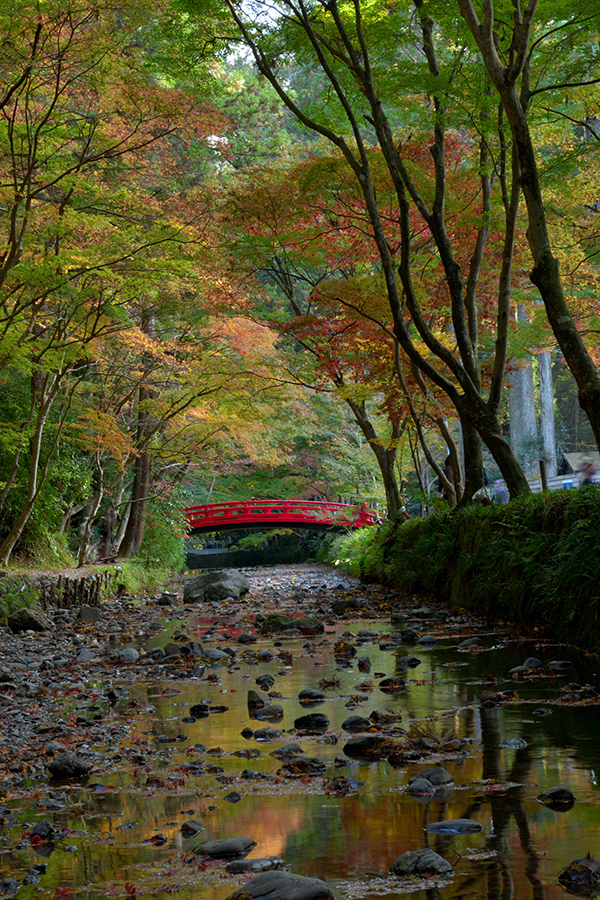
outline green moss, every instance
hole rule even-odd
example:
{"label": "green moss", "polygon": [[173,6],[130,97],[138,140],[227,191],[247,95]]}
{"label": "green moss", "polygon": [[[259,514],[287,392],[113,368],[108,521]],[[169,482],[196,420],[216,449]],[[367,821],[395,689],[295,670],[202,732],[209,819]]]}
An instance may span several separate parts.
{"label": "green moss", "polygon": [[330,549],[326,561],[364,579],[381,580],[393,586],[416,592],[423,592],[461,607],[526,624],[549,626],[558,638],[594,648],[600,644],[600,490],[592,487],[574,491],[562,491],[513,501],[507,506],[471,507],[433,515],[429,518],[387,522],[381,530],[372,528],[336,541]]}

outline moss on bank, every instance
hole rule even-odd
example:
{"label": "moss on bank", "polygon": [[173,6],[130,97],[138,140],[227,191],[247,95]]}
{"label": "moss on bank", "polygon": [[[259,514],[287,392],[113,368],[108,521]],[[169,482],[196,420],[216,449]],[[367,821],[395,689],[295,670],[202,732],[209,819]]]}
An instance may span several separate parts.
{"label": "moss on bank", "polygon": [[524,624],[544,626],[560,639],[596,649],[600,644],[600,490],[592,487],[560,492],[514,500],[507,506],[471,507],[404,522],[396,520],[385,523],[381,529],[370,528],[334,541],[322,560],[368,580],[377,580],[412,591],[431,594],[454,605]]}

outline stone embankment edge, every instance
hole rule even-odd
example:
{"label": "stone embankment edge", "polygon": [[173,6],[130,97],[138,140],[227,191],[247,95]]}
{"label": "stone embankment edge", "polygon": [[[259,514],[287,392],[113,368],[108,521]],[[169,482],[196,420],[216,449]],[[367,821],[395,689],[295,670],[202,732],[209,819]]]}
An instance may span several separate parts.
{"label": "stone embankment edge", "polygon": [[30,605],[33,601],[46,610],[50,606],[56,608],[78,608],[84,605],[97,606],[108,596],[117,592],[122,569],[117,565],[108,565],[85,570],[73,569],[58,571],[30,572],[0,572],[0,599],[10,597],[13,601],[12,606],[16,607],[15,600],[22,594],[24,601],[24,605]]}

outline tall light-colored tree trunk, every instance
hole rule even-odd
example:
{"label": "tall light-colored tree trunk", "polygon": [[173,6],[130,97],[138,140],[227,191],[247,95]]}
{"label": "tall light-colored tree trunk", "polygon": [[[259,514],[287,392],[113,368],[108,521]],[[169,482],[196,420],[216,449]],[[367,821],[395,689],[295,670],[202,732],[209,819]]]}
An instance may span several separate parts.
{"label": "tall light-colored tree trunk", "polygon": [[540,426],[544,458],[546,462],[546,469],[549,477],[556,476],[557,469],[553,384],[552,380],[551,353],[548,352],[538,355],[540,392]]}

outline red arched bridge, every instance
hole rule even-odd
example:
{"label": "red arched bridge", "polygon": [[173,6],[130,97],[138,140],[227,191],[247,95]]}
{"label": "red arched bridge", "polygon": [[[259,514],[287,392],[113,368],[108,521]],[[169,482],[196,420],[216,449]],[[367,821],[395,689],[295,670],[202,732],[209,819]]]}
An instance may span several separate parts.
{"label": "red arched bridge", "polygon": [[257,501],[239,502],[235,501],[187,507],[184,511],[188,521],[190,533],[198,533],[250,528],[255,530],[264,528],[287,527],[300,527],[315,530],[341,530],[347,528],[361,528],[377,524],[379,518],[377,514],[367,508],[366,504],[356,505],[329,502],[292,500],[278,501]]}

